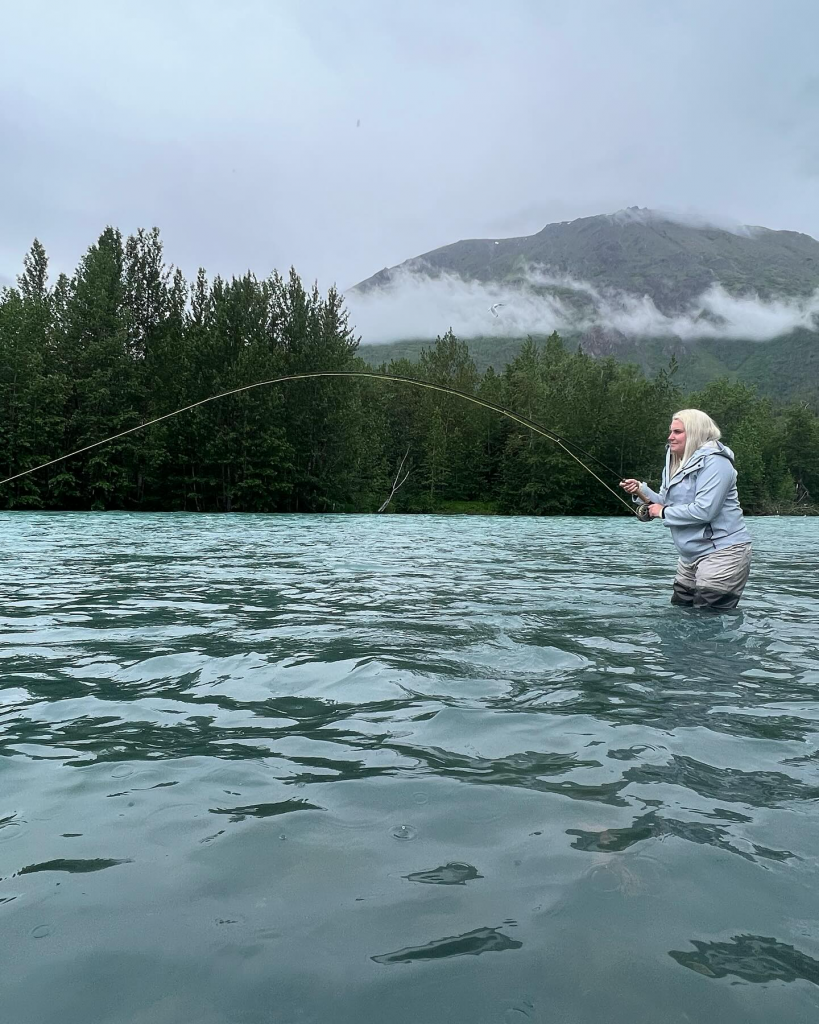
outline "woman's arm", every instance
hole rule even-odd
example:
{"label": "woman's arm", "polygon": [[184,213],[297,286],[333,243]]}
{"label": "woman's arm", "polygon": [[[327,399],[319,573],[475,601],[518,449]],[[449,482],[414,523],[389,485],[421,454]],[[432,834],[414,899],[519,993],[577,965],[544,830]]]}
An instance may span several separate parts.
{"label": "woman's arm", "polygon": [[663,520],[667,525],[683,525],[700,522],[710,522],[716,517],[728,493],[735,481],[735,470],[730,460],[716,454],[707,459],[697,474],[695,499],[692,503],[678,505],[670,504],[665,505]]}
{"label": "woman's arm", "polygon": [[621,481],[620,485],[626,492],[632,496],[632,500],[636,503],[641,503],[647,500],[650,503],[662,502],[661,496],[652,490],[645,482],[641,482],[633,478],[628,478]]}
{"label": "woman's arm", "polygon": [[660,494],[649,487],[647,483],[641,481],[640,486],[640,492],[645,498],[649,499],[649,503],[662,503],[664,500]]}

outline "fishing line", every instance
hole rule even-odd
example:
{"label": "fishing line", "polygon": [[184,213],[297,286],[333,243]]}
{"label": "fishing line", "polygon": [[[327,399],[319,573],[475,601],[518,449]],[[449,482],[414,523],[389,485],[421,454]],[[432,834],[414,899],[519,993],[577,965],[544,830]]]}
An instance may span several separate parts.
{"label": "fishing line", "polygon": [[398,375],[363,371],[314,371],[284,376],[257,382],[223,392],[195,402],[43,463],[0,480],[0,486],[128,435],[216,400],[253,389],[290,381],[328,377],[358,377],[404,383],[443,393],[455,395],[484,408],[497,412],[556,443],[634,515],[641,518],[635,507],[599,477],[575,451],[619,479],[621,475],[603,463],[595,456],[574,442],[522,415],[490,401],[448,386]]}

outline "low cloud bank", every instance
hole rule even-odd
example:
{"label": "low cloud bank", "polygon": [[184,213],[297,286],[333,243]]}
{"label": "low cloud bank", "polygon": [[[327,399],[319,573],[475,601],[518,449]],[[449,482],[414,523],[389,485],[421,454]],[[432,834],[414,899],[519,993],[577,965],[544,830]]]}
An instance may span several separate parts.
{"label": "low cloud bank", "polygon": [[525,281],[515,286],[464,280],[450,273],[432,277],[418,271],[396,271],[389,285],[363,293],[352,291],[345,296],[352,323],[366,345],[409,339],[433,339],[451,327],[459,337],[493,336],[523,336],[527,334],[574,333],[603,328],[629,336],[676,337],[685,340],[720,338],[765,341],[800,328],[819,329],[819,290],[807,297],[763,300],[754,294],[732,296],[718,283],[706,289],[684,312],[668,315],[659,310],[651,298],[599,287],[532,267]]}

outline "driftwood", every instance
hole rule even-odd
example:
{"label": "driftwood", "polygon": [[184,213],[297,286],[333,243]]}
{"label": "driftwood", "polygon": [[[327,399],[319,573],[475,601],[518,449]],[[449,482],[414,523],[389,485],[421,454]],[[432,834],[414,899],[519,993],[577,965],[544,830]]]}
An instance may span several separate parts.
{"label": "driftwood", "polygon": [[409,477],[410,472],[409,468],[401,479],[402,470],[409,453],[409,446],[402,458],[392,485],[391,493],[377,511],[380,513],[385,511],[396,493]]}

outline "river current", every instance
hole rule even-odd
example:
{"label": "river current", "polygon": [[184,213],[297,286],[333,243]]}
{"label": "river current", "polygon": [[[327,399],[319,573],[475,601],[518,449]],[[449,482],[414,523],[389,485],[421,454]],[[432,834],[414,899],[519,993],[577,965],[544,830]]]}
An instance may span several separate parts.
{"label": "river current", "polygon": [[667,529],[629,519],[3,513],[0,520],[0,1019],[9,1024],[547,1024],[703,1024],[803,1024],[819,1016],[819,519],[751,519],[755,563],[740,610],[723,615],[672,608],[668,603],[675,558]]}

